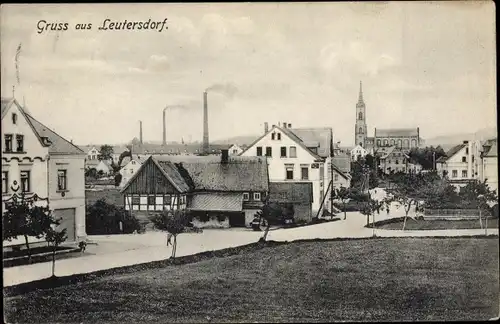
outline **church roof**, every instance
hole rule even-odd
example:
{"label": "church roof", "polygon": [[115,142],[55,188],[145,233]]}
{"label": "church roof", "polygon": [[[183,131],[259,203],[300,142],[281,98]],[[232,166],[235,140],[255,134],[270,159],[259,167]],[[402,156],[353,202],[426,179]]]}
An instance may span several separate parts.
{"label": "church roof", "polygon": [[390,129],[379,129],[375,128],[375,137],[407,137],[418,136],[419,134],[419,129],[417,128],[402,128],[398,129],[394,128]]}

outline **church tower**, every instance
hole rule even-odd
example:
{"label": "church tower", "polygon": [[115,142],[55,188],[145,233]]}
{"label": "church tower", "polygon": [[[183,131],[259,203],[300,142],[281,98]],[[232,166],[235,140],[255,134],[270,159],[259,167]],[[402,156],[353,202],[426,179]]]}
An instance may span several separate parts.
{"label": "church tower", "polygon": [[359,96],[358,101],[356,105],[356,112],[355,135],[355,146],[359,145],[366,148],[367,127],[366,122],[366,110],[365,104],[363,99],[362,84],[360,80],[360,85]]}

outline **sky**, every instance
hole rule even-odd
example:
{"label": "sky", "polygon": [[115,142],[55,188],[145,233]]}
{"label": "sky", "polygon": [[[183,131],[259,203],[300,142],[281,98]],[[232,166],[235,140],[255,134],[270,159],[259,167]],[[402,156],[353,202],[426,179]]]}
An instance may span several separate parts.
{"label": "sky", "polygon": [[[419,127],[422,138],[465,132],[496,126],[496,87],[495,8],[493,2],[389,2],[331,3],[94,4],[68,5],[1,5],[1,97],[12,97],[12,91],[20,103],[24,102],[32,115],[64,137],[79,144],[128,142],[139,135],[139,119],[143,124],[143,141],[162,141],[162,112],[167,105],[167,141],[202,141],[202,99],[204,89],[217,85],[208,95],[210,140],[214,140],[243,135],[263,134],[265,121],[271,125],[286,121],[294,127],[332,127],[336,140],[346,145],[354,144],[355,105],[362,80],[369,136],[373,136],[374,128]],[[167,17],[167,30],[98,30],[106,18],[114,22],[131,21],[162,21]],[[40,19],[50,23],[68,23],[68,30],[37,32]],[[20,43],[22,48],[18,58],[19,84],[16,77],[15,55]],[[92,24],[91,30],[75,30],[76,24]]]}

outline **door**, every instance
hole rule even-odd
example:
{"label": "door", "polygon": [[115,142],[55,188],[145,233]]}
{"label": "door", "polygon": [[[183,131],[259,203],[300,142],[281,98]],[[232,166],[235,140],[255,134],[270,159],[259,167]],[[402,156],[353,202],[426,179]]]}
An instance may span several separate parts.
{"label": "door", "polygon": [[243,212],[234,212],[229,215],[229,223],[231,227],[246,227],[245,224],[245,213]]}
{"label": "door", "polygon": [[76,239],[76,212],[75,208],[70,208],[66,209],[54,209],[54,218],[59,219],[60,223],[57,229],[61,230],[66,227],[66,232],[67,238],[65,242],[74,242]]}

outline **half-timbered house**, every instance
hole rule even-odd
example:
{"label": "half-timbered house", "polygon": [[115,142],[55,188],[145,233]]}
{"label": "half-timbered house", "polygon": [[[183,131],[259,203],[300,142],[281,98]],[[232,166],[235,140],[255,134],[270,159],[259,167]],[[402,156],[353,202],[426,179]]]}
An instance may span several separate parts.
{"label": "half-timbered house", "polygon": [[145,161],[137,172],[122,189],[124,197],[125,209],[146,223],[151,216],[164,210],[187,209],[192,217],[199,222],[203,223],[216,221],[221,227],[237,226],[249,226],[256,212],[261,209],[268,194],[269,188],[267,165],[265,158],[251,157],[229,156],[228,150],[223,150],[222,156],[151,156]]}

